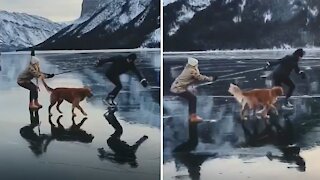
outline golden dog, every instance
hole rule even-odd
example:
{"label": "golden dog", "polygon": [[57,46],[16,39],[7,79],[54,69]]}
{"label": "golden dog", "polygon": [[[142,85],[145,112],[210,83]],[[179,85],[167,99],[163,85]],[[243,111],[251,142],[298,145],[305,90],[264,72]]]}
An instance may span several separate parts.
{"label": "golden dog", "polygon": [[237,86],[231,83],[228,92],[232,94],[235,98],[241,105],[242,107],[240,113],[241,120],[242,119],[244,119],[244,112],[247,106],[249,109],[256,110],[259,106],[263,106],[263,109],[258,112],[262,112],[262,117],[266,118],[270,117],[268,115],[269,110],[271,109],[275,110],[276,114],[278,114],[278,112],[275,106],[274,105],[276,102],[279,96],[283,95],[283,91],[282,87],[275,87],[268,89],[255,89],[248,91],[243,91]]}
{"label": "golden dog", "polygon": [[57,88],[53,89],[48,86],[45,82],[46,81],[42,80],[43,83],[48,92],[51,92],[50,99],[50,105],[48,109],[50,117],[52,115],[51,110],[51,109],[57,102],[57,106],[56,107],[59,113],[63,113],[62,112],[59,108],[59,107],[64,100],[72,104],[72,115],[75,116],[74,109],[77,108],[82,112],[82,114],[86,116],[87,114],[82,108],[79,104],[79,103],[87,97],[89,97],[94,96],[89,88]]}

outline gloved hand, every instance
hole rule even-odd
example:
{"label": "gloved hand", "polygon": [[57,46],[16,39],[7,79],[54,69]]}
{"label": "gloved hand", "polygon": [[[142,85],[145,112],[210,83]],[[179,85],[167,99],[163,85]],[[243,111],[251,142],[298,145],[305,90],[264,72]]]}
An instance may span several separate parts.
{"label": "gloved hand", "polygon": [[299,73],[299,74],[301,78],[302,79],[306,79],[306,74],[302,71],[300,72]]}
{"label": "gloved hand", "polygon": [[53,74],[46,74],[46,78],[52,78],[56,75]]}
{"label": "gloved hand", "polygon": [[270,62],[267,62],[267,64],[264,68],[264,70],[268,70],[270,67]]}
{"label": "gloved hand", "polygon": [[218,76],[213,76],[213,81],[216,81],[218,78]]}
{"label": "gloved hand", "polygon": [[218,77],[216,76],[210,76],[208,80],[211,81],[216,81]]}
{"label": "gloved hand", "polygon": [[142,86],[146,88],[148,85],[148,83],[146,79],[142,79],[140,82]]}

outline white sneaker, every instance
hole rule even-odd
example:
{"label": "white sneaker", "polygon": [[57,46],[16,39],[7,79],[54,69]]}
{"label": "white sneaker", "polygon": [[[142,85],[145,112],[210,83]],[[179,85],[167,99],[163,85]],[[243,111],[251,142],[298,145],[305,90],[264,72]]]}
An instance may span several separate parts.
{"label": "white sneaker", "polygon": [[288,104],[284,104],[283,106],[282,104],[282,109],[288,110],[292,110],[294,108],[291,106],[286,105]]}
{"label": "white sneaker", "polygon": [[295,106],[288,101],[286,105],[286,106],[290,107],[294,107]]}

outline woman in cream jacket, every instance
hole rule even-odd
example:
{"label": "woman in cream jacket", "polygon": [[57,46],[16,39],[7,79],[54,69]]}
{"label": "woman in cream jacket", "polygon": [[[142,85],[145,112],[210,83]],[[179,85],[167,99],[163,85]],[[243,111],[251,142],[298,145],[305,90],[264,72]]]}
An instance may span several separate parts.
{"label": "woman in cream jacket", "polygon": [[198,122],[202,121],[202,118],[197,115],[196,112],[196,106],[197,100],[195,95],[188,90],[188,86],[189,86],[196,82],[203,81],[211,81],[216,80],[216,77],[210,77],[200,74],[198,67],[198,60],[194,58],[188,57],[188,62],[181,74],[177,77],[171,86],[171,92],[187,100],[189,104],[189,118],[191,122]]}
{"label": "woman in cream jacket", "polygon": [[[36,56],[35,58],[35,53],[33,49],[31,52],[31,57],[30,62],[28,66],[24,71],[20,73],[17,79],[17,81],[18,85],[30,91],[29,100],[30,98],[29,104],[29,108],[32,109],[38,109],[42,107],[42,106],[38,101],[38,92],[39,88],[38,83],[38,79],[51,78],[55,75],[53,74],[49,74],[43,73],[40,71],[39,60]],[[32,79],[36,78],[36,86],[32,81]]]}

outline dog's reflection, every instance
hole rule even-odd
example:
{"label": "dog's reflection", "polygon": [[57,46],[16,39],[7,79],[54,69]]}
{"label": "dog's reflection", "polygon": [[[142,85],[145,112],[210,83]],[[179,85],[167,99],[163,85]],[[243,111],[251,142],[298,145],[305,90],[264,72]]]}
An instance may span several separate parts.
{"label": "dog's reflection", "polygon": [[[29,147],[34,154],[34,155],[39,156],[46,152],[48,144],[49,144],[50,140],[50,135],[45,134],[41,134],[39,125],[40,125],[39,117],[39,113],[38,110],[34,111],[34,110],[29,109],[30,117],[30,124],[25,126],[20,129],[20,135],[29,143]],[[35,128],[38,127],[38,135],[35,131]]]}
{"label": "dog's reflection", "polygon": [[81,129],[81,127],[87,119],[86,117],[82,119],[82,121],[76,125],[75,120],[73,115],[72,120],[72,125],[68,128],[67,129],[62,125],[60,121],[62,117],[62,115],[61,115],[56,119],[57,126],[52,122],[51,117],[50,115],[49,117],[49,121],[51,128],[51,139],[54,140],[54,139],[58,141],[73,141],[85,143],[90,143],[93,141],[94,137],[92,134],[88,134],[85,130]]}
{"label": "dog's reflection", "polygon": [[[62,141],[75,141],[85,143],[91,143],[94,138],[94,136],[81,129],[82,124],[83,125],[87,118],[85,118],[78,124],[75,123],[74,116],[72,119],[72,124],[69,128],[65,129],[59,120],[62,118],[62,115],[57,118],[56,123],[57,121],[57,126],[52,122],[51,117],[53,116],[49,116],[49,122],[51,126],[51,134],[42,134],[40,131],[40,127],[39,114],[38,110],[34,111],[34,110],[29,109],[31,123],[25,126],[20,129],[20,135],[29,143],[29,147],[33,153],[37,156],[39,156],[46,152],[49,145],[53,140]],[[34,131],[37,126],[38,128],[38,134]]]}
{"label": "dog's reflection", "polygon": [[107,112],[104,115],[105,119],[109,122],[110,126],[111,124],[115,130],[115,132],[108,138],[107,143],[109,147],[113,152],[108,152],[103,148],[99,148],[98,151],[98,155],[101,160],[109,160],[116,163],[120,164],[124,164],[128,163],[130,166],[134,168],[138,166],[137,159],[135,154],[140,145],[146,140],[149,138],[145,135],[143,136],[138,140],[137,140],[135,144],[130,146],[125,141],[121,140],[122,132],[123,134],[123,129],[121,125],[114,114],[115,110],[114,108],[109,108]]}

